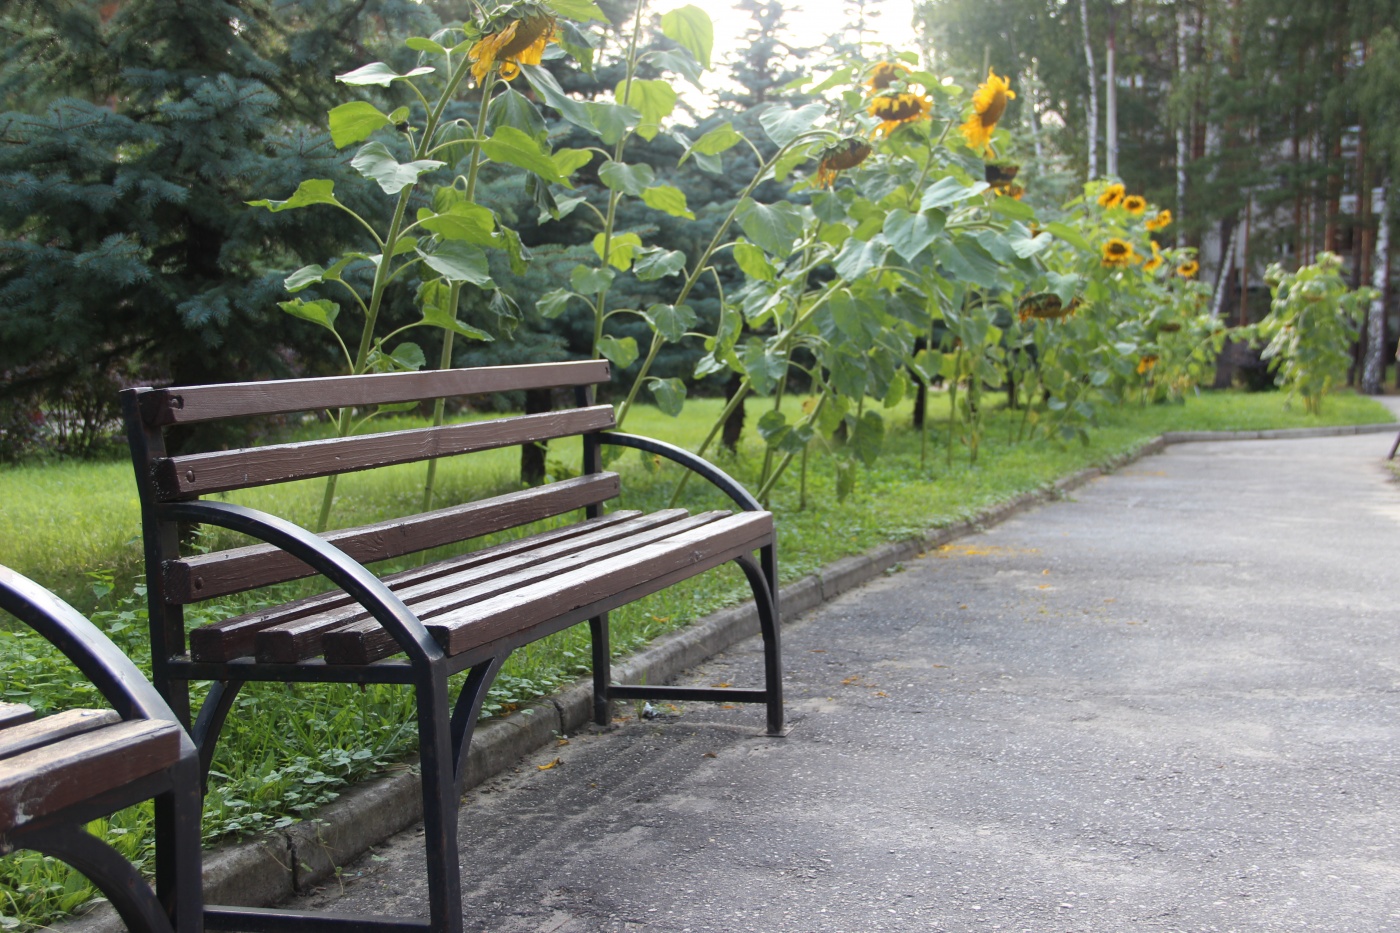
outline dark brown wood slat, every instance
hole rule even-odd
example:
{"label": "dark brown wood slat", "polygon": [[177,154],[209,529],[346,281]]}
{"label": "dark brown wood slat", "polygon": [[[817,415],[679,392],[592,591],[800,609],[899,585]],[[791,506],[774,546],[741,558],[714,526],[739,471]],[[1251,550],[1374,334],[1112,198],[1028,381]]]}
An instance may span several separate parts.
{"label": "dark brown wood slat", "polygon": [[121,722],[0,761],[0,833],[171,766],[179,757],[181,729],[178,724],[164,720],[138,720]]}
{"label": "dark brown wood slat", "polygon": [[[641,544],[668,537],[729,514],[718,511],[690,517],[682,508],[654,513],[594,535],[591,540],[575,539],[554,547],[519,555],[425,586],[408,605],[422,621],[536,580],[547,578]],[[345,612],[313,630],[295,625],[290,633],[273,628],[257,636],[258,660],[291,662],[318,654],[325,648],[331,659],[352,656],[380,660],[401,650],[395,639],[367,614]],[[324,640],[334,634],[342,643],[338,649]],[[288,638],[289,633],[301,639]]]}
{"label": "dark brown wood slat", "polygon": [[152,467],[156,494],[164,499],[186,498],[301,479],[320,477],[528,443],[613,428],[615,415],[610,404],[581,408],[419,429],[156,459]]}
{"label": "dark brown wood slat", "polygon": [[0,760],[5,759],[60,740],[70,736],[92,731],[121,721],[120,716],[113,710],[77,709],[53,714],[0,732]]}
{"label": "dark brown wood slat", "polygon": [[604,360],[595,360],[407,373],[399,373],[179,387],[149,391],[141,396],[142,418],[153,427],[226,418],[278,414],[324,408],[361,407],[457,396],[598,384],[610,380],[609,364]]}
{"label": "dark brown wood slat", "polygon": [[32,708],[24,704],[0,703],[0,729],[4,729],[31,721],[36,717]]}
{"label": "dark brown wood slat", "polygon": [[[342,590],[334,590],[189,630],[191,659],[202,662],[225,662],[253,655],[255,634],[265,628],[323,612],[359,604]],[[397,590],[524,551],[628,520],[641,514],[634,510],[624,510],[575,524],[538,533],[386,576],[382,580],[392,589]]]}
{"label": "dark brown wood slat", "polygon": [[[424,622],[427,628],[449,654],[456,654],[562,616],[572,609],[625,591],[643,595],[711,568],[773,541],[772,513],[749,512],[723,517],[632,550],[554,574],[494,595]],[[327,664],[361,664],[378,659],[382,638],[361,622],[351,627],[369,649],[362,654],[350,632],[344,629],[326,635]]]}
{"label": "dark brown wood slat", "polygon": [[[560,558],[608,550],[626,546],[635,537],[657,528],[669,529],[688,515],[682,508],[644,516],[545,546],[526,550],[403,589],[398,595],[420,619],[455,608],[470,599],[481,598],[483,584],[528,568],[552,562],[551,567],[561,564]],[[260,662],[292,663],[321,654],[323,636],[330,630],[361,620],[379,626],[361,606],[356,605],[302,619],[285,622],[260,630],[255,637],[255,655]],[[389,646],[397,643],[386,633]]]}
{"label": "dark brown wood slat", "polygon": [[[404,518],[325,533],[321,536],[365,564],[498,532],[607,501],[619,495],[619,480],[615,472],[589,475]],[[314,575],[314,571],[304,563],[272,545],[256,545],[166,562],[166,601],[176,604],[184,604]]]}

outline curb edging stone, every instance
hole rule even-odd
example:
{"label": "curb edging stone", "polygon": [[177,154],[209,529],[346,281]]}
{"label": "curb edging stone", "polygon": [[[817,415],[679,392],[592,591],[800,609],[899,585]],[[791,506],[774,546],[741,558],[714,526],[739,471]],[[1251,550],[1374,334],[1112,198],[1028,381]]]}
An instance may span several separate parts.
{"label": "curb edging stone", "polygon": [[[410,766],[385,777],[351,786],[309,820],[205,853],[204,882],[207,903],[263,907],[313,889],[370,848],[422,820],[421,781]],[[881,545],[864,553],[845,557],[780,588],[778,601],[788,621],[923,554],[1002,522],[1037,505],[1056,500],[1099,477],[1179,443],[1329,437],[1393,432],[1396,423],[1372,425],[1228,432],[1167,432],[1123,453],[950,524],[931,529],[922,535]],[[479,725],[470,747],[464,789],[471,789],[557,738],[587,727],[592,717],[592,684],[586,678],[525,709]],[[613,667],[617,681],[663,683],[759,631],[757,612],[751,602],[718,611],[665,636]],[[105,903],[85,915],[59,924],[61,933],[119,933],[123,928],[113,908]]]}

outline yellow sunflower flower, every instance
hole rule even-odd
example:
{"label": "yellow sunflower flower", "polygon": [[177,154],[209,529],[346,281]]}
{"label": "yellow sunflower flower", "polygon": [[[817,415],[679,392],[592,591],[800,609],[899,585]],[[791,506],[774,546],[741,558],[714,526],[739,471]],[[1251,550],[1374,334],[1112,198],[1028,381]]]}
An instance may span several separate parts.
{"label": "yellow sunflower flower", "polygon": [[872,153],[873,148],[866,140],[856,137],[848,137],[827,147],[821,151],[819,160],[816,185],[823,188],[830,187],[835,181],[840,171],[858,166]]}
{"label": "yellow sunflower flower", "polygon": [[1097,203],[1102,207],[1111,209],[1120,206],[1121,203],[1125,196],[1125,187],[1121,184],[1116,183],[1108,186],[1100,193],[1097,199]]}
{"label": "yellow sunflower flower", "polygon": [[1132,245],[1126,241],[1118,238],[1111,238],[1103,244],[1101,261],[1103,266],[1113,268],[1122,268],[1136,262],[1139,258]]}
{"label": "yellow sunflower flower", "polygon": [[1172,223],[1173,219],[1171,211],[1167,209],[1163,209],[1158,212],[1156,216],[1146,221],[1146,226],[1149,231],[1157,231],[1163,229]]}
{"label": "yellow sunflower flower", "polygon": [[1026,192],[1023,186],[1013,183],[1006,184],[993,186],[993,190],[999,195],[1008,197],[1014,200],[1020,201]]}
{"label": "yellow sunflower flower", "polygon": [[1029,319],[1054,320],[1070,316],[1076,312],[1082,304],[1082,300],[1076,297],[1066,306],[1056,293],[1047,292],[1024,296],[1018,303],[1017,311],[1020,320],[1024,322]]}
{"label": "yellow sunflower flower", "polygon": [[1184,278],[1191,278],[1195,277],[1199,270],[1199,264],[1194,260],[1188,260],[1177,267],[1176,271],[1178,275]]}
{"label": "yellow sunflower flower", "polygon": [[928,119],[932,101],[925,97],[906,91],[889,94],[885,94],[875,98],[868,109],[870,115],[882,121],[874,130],[874,135],[888,135],[902,125]]}
{"label": "yellow sunflower flower", "polygon": [[911,71],[907,66],[896,62],[878,62],[872,69],[867,83],[873,92],[883,91],[887,88],[896,80],[902,80]]}
{"label": "yellow sunflower flower", "polygon": [[998,77],[993,70],[989,69],[987,81],[979,86],[973,96],[973,113],[960,129],[969,146],[980,153],[988,148],[991,136],[1004,112],[1008,101],[1016,96],[1009,88],[1009,77]]}
{"label": "yellow sunflower flower", "polygon": [[553,39],[556,21],[546,9],[529,6],[519,10],[518,15],[474,44],[467,54],[473,63],[471,71],[478,85],[499,61],[501,78],[509,81],[519,74],[519,65],[540,65],[546,44]]}
{"label": "yellow sunflower flower", "polygon": [[1149,373],[1155,366],[1158,361],[1158,357],[1154,355],[1143,355],[1139,360],[1136,369],[1137,375],[1143,375]]}
{"label": "yellow sunflower flower", "polygon": [[1147,204],[1146,199],[1139,195],[1129,195],[1123,198],[1121,206],[1130,214],[1136,216],[1140,215],[1146,210]]}
{"label": "yellow sunflower flower", "polygon": [[1154,272],[1163,265],[1164,259],[1157,244],[1154,240],[1151,244],[1152,250],[1152,257],[1143,264],[1144,271],[1151,273]]}

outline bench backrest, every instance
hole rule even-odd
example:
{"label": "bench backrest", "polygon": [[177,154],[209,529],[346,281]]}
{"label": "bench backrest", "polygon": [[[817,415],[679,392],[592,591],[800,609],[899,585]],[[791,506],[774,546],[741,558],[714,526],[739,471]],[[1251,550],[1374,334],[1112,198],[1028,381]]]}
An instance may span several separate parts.
{"label": "bench backrest", "polygon": [[[595,433],[615,426],[612,406],[591,404],[591,387],[610,378],[607,361],[583,361],[438,371],[125,390],[122,399],[142,506],[148,575],[165,603],[172,607],[312,575],[307,565],[266,544],[205,554],[182,555],[178,526],[161,516],[161,505],[235,490]],[[310,411],[358,408],[515,391],[574,387],[577,407],[537,414],[294,443],[169,455],[165,440],[165,429],[198,423]],[[323,536],[362,563],[374,562],[494,533],[583,508],[592,510],[618,493],[617,476],[599,470],[596,456],[585,456],[585,474],[573,479],[366,526],[330,531]]]}

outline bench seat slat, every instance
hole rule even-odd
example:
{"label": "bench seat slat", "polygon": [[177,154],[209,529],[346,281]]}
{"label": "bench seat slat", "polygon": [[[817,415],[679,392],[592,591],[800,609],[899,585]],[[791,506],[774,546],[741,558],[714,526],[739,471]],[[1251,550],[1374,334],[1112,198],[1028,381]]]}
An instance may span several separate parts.
{"label": "bench seat slat", "polygon": [[[225,662],[254,654],[254,634],[270,626],[349,606],[358,606],[357,602],[342,590],[334,590],[194,628],[189,633],[191,659],[203,662]],[[563,540],[636,517],[641,512],[624,510],[594,519],[545,531],[386,576],[382,580],[393,590],[398,590],[543,545]]]}
{"label": "bench seat slat", "polygon": [[[400,519],[324,533],[322,537],[358,561],[366,564],[498,532],[600,503],[616,497],[620,487],[617,473],[597,473]],[[170,603],[183,604],[313,575],[311,567],[272,545],[261,544],[169,561],[165,563],[166,597]]]}
{"label": "bench seat slat", "polygon": [[114,710],[74,709],[47,716],[0,732],[0,761],[67,737],[91,731],[121,721],[119,716]]}
{"label": "bench seat slat", "polygon": [[[690,516],[682,509],[651,514],[628,525],[627,534],[592,543],[586,548],[552,553],[537,561],[530,555],[492,566],[487,573],[459,588],[432,594],[410,604],[410,609],[424,621],[529,584],[552,577],[626,551],[691,530],[730,513],[719,511]],[[373,619],[363,616],[358,620],[345,622],[326,632],[324,646],[328,659],[352,657],[366,659],[357,663],[368,663],[399,653],[399,644]]]}
{"label": "bench seat slat", "polygon": [[369,469],[503,447],[514,446],[611,428],[615,424],[612,405],[598,405],[581,408],[419,429],[161,458],[153,463],[153,478],[158,496],[168,500]]}
{"label": "bench seat slat", "polygon": [[0,730],[31,721],[35,718],[34,710],[25,704],[7,703],[0,703]]}
{"label": "bench seat slat", "polygon": [[[617,596],[617,606],[719,565],[773,542],[772,514],[767,512],[750,512],[718,518],[658,541],[517,587],[425,621],[428,630],[450,656],[567,615],[582,606],[594,605]],[[383,656],[375,651],[383,641],[355,643],[371,629],[365,622],[326,635],[326,660],[328,664],[364,664]],[[362,651],[362,645],[371,645],[371,651]]]}
{"label": "bench seat slat", "polygon": [[179,759],[181,727],[169,720],[131,720],[65,739],[0,761],[0,833],[170,767]]}
{"label": "bench seat slat", "polygon": [[259,416],[312,410],[400,403],[443,397],[450,397],[599,384],[610,380],[610,368],[606,360],[594,360],[417,372],[344,376],[168,388],[145,393],[141,399],[142,418],[153,427],[237,417]]}
{"label": "bench seat slat", "polygon": [[[555,573],[577,561],[632,545],[632,541],[673,533],[671,529],[687,517],[685,510],[674,509],[637,517],[625,522],[508,555],[498,555],[495,560],[476,562],[473,566],[398,590],[397,594],[421,620],[445,612],[525,580],[527,568],[535,575]],[[321,654],[324,633],[356,621],[368,621],[373,628],[379,626],[360,605],[355,605],[269,626],[255,635],[256,657],[260,662],[291,663]],[[396,651],[392,636],[385,634]]]}

